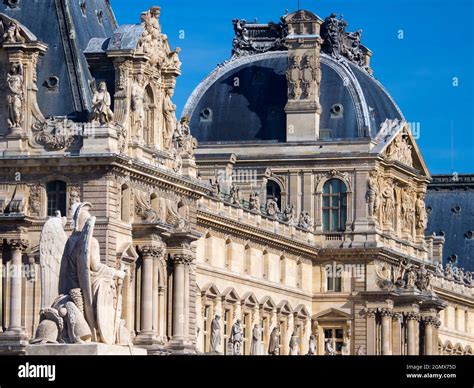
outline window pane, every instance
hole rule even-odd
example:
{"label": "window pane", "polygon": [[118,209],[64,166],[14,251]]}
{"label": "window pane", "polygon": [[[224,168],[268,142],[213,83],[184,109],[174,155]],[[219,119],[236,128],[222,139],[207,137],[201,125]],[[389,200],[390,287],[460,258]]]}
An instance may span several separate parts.
{"label": "window pane", "polygon": [[347,193],[347,188],[344,182],[341,181],[341,188],[340,192],[343,193]]}
{"label": "window pane", "polygon": [[344,338],[344,330],[340,329],[336,329],[336,338]]}
{"label": "window pane", "polygon": [[331,230],[334,231],[338,231],[339,229],[338,211],[337,209],[331,211]]}
{"label": "window pane", "polygon": [[329,210],[324,210],[323,213],[323,229],[324,231],[328,231],[329,229]]}
{"label": "window pane", "polygon": [[329,207],[330,203],[330,197],[328,196],[323,196],[323,207]]}
{"label": "window pane", "polygon": [[335,347],[336,352],[340,352],[342,351],[342,347],[343,343],[341,342],[336,342]]}
{"label": "window pane", "polygon": [[324,331],[324,335],[326,339],[331,338],[332,338],[332,330],[330,329],[325,329]]}
{"label": "window pane", "polygon": [[340,276],[336,276],[338,277],[335,277],[335,286],[334,291],[340,292],[342,289],[342,278]]}
{"label": "window pane", "polygon": [[328,291],[333,291],[334,289],[334,277],[331,276],[327,278],[327,287]]}
{"label": "window pane", "polygon": [[331,199],[331,206],[337,208],[340,206],[339,203],[339,197],[337,196],[332,196]]}
{"label": "window pane", "polygon": [[325,183],[323,188],[323,192],[324,194],[328,194],[330,191],[330,181],[329,181]]}
{"label": "window pane", "polygon": [[336,179],[332,179],[334,180],[331,180],[331,185],[332,193],[339,193],[340,191],[339,187],[340,185],[340,181]]}

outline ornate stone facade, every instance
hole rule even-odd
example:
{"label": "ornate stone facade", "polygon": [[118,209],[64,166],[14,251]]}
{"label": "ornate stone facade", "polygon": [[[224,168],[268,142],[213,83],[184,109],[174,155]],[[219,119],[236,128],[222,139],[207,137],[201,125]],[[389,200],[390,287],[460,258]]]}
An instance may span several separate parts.
{"label": "ornate stone facade", "polygon": [[[149,354],[192,354],[196,353],[306,355],[472,353],[474,329],[472,325],[474,292],[472,274],[460,268],[439,267],[442,238],[425,235],[427,212],[424,200],[430,175],[404,120],[387,120],[375,137],[319,142],[323,64],[351,76],[346,61],[367,70],[369,53],[360,43],[360,33],[345,33],[345,22],[332,15],[324,21],[307,10],[285,15],[280,24],[271,26],[235,20],[234,61],[272,51],[288,50],[286,115],[289,126],[287,142],[259,144],[224,143],[197,147],[192,114],[177,118],[173,94],[181,70],[180,48],[172,49],[159,21],[159,6],[142,13],[140,23],[107,31],[107,36],[90,36],[84,51],[75,52],[89,69],[85,81],[69,67],[77,88],[77,111],[67,117],[43,113],[36,100],[42,80],[37,80],[38,58],[48,54],[48,45],[17,21],[1,13],[0,60],[5,70],[3,96],[8,106],[1,108],[0,169],[0,228],[4,269],[11,271],[27,263],[27,273],[7,280],[1,276],[0,352],[23,354],[44,342],[65,342],[74,349],[75,343],[91,341],[145,348]],[[79,284],[70,283],[60,268],[64,264],[84,263]],[[241,170],[252,171],[251,178],[239,179]]]}

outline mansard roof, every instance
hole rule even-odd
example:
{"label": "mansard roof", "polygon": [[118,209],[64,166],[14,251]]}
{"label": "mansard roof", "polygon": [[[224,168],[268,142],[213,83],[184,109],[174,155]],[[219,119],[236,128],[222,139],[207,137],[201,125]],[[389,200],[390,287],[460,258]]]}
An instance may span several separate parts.
{"label": "mansard roof", "polygon": [[450,175],[434,175],[432,183],[429,185],[426,199],[426,203],[428,215],[428,226],[426,231],[429,235],[433,233],[445,236],[445,242],[443,250],[443,264],[454,261],[454,266],[463,268],[467,271],[474,271],[474,175],[462,175],[452,174]]}

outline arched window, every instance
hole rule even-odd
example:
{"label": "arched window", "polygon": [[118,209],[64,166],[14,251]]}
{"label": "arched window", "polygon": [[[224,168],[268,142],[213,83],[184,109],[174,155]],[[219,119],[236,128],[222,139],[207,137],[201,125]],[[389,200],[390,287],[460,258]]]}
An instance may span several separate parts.
{"label": "arched window", "polygon": [[267,189],[267,193],[266,195],[267,201],[270,199],[274,200],[278,205],[279,209],[281,209],[281,187],[276,182],[272,181],[268,181],[266,188]]}
{"label": "arched window", "polygon": [[67,186],[65,182],[57,180],[57,181],[48,182],[47,187],[48,213],[48,216],[54,216],[56,211],[59,210],[62,216],[66,216],[67,200],[66,201],[67,193]]}
{"label": "arched window", "polygon": [[324,184],[322,198],[323,230],[326,232],[341,232],[345,230],[345,226],[347,219],[347,187],[340,179],[331,179]]}

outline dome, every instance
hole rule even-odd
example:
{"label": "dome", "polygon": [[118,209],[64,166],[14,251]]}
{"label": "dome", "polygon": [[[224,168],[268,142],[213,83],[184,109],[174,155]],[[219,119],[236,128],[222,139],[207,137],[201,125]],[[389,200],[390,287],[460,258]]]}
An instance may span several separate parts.
{"label": "dome", "polygon": [[[233,59],[214,70],[195,90],[187,102],[183,114],[190,117],[191,131],[200,143],[215,142],[252,142],[261,141],[286,142],[286,118],[285,107],[288,101],[287,94],[286,70],[288,66],[288,51],[272,51]],[[321,53],[321,71],[322,75],[320,101],[322,108],[320,123],[321,139],[348,139],[362,137],[375,137],[382,123],[387,119],[403,119],[402,113],[382,85],[364,69],[344,59],[335,59],[329,55]]]}

